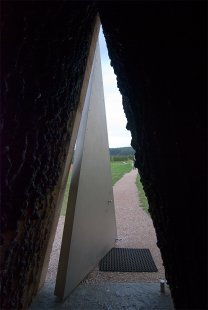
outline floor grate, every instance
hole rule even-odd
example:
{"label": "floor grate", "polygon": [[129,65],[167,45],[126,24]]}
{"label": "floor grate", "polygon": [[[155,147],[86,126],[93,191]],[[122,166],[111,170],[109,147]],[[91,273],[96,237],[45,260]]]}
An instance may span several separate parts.
{"label": "floor grate", "polygon": [[139,249],[119,248],[113,248],[106,254],[100,262],[99,265],[99,270],[101,271],[116,272],[156,272],[158,271],[156,266],[153,260],[151,253],[149,249]]}

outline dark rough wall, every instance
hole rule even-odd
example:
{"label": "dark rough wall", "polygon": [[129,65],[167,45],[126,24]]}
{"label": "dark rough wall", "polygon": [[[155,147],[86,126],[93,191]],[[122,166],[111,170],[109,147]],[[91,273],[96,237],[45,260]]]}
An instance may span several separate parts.
{"label": "dark rough wall", "polygon": [[[207,234],[206,189],[206,105],[205,100],[206,74],[205,32],[206,2],[196,1],[140,2],[113,2],[99,3],[99,9],[111,60],[118,79],[118,85],[123,97],[123,102],[128,121],[128,127],[132,133],[132,145],[136,151],[136,161],[150,204],[150,208],[166,270],[166,274],[177,309],[206,309],[207,260],[206,241]],[[34,293],[54,213],[56,185],[59,179],[66,154],[66,146],[69,142],[83,78],[94,23],[95,11],[94,5],[90,3],[35,1],[37,2],[3,1],[2,6],[2,19],[1,23],[2,39],[2,64],[1,68],[2,88],[1,127],[1,225],[1,309],[27,308]]]}
{"label": "dark rough wall", "polygon": [[93,5],[87,2],[77,4],[73,2],[23,1],[9,1],[1,3],[2,59],[1,75],[2,83],[1,130],[2,155],[1,162],[1,291],[1,309],[13,309],[26,308],[30,302],[37,284],[40,267],[49,234],[54,213],[55,201],[54,191],[62,170],[66,153],[66,146],[69,141],[80,93],[95,20],[96,11]]}
{"label": "dark rough wall", "polygon": [[207,291],[207,232],[206,177],[207,170],[206,161],[206,104],[205,100],[206,78],[206,52],[205,48],[206,34],[206,2],[197,1],[166,1],[150,1],[140,2],[126,2],[100,3],[99,8],[101,20],[112,64],[118,80],[118,86],[123,96],[123,102],[128,121],[128,127],[132,133],[132,145],[136,151],[136,162],[149,202],[150,208],[157,234],[159,247],[161,251],[174,302],[177,309],[207,309],[206,297]]}

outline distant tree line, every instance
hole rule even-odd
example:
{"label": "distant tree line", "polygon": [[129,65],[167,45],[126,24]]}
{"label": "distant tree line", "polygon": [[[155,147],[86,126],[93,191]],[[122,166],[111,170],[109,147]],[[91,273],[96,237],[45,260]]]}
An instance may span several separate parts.
{"label": "distant tree line", "polygon": [[111,148],[109,149],[111,161],[122,161],[133,160],[135,152],[133,148],[131,147],[122,147],[120,148]]}

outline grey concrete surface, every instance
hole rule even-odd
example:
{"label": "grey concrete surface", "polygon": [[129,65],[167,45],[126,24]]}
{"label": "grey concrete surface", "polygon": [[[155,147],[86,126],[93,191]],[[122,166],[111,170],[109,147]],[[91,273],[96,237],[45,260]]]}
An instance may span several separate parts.
{"label": "grey concrete surface", "polygon": [[56,310],[60,309],[77,310],[119,310],[123,309],[134,310],[173,310],[174,308],[171,301],[170,292],[167,286],[165,288],[165,293],[160,293],[160,283],[115,283],[91,285],[82,284],[77,287],[67,299],[63,302],[53,295],[54,285],[52,282],[47,282],[34,301],[30,310],[40,310],[45,309]]}

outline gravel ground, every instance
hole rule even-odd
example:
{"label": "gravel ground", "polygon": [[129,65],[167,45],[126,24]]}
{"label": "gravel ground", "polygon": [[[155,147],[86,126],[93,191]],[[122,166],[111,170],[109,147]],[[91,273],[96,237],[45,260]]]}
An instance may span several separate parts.
{"label": "gravel ground", "polygon": [[[137,174],[137,170],[135,169],[129,173],[125,174],[124,177],[117,182],[114,187],[114,199],[116,216],[117,230],[117,236],[116,247],[131,248],[146,248],[150,249],[153,258],[159,272],[150,273],[148,272],[141,273],[127,272],[100,272],[98,269],[98,265],[82,282],[91,284],[109,282],[157,282],[161,279],[165,279],[164,269],[159,249],[156,244],[157,241],[154,227],[150,217],[139,205],[138,192],[135,183]],[[57,269],[62,236],[65,217],[64,216],[60,216],[55,239],[50,259],[48,273],[47,272],[46,282],[53,281],[55,282],[56,273]]]}
{"label": "gravel ground", "polygon": [[46,281],[44,282],[50,282],[50,281],[54,282],[56,281],[56,277],[58,266],[59,257],[60,253],[62,239],[63,231],[65,220],[65,216],[60,216],[59,221],[58,223],[55,237],[50,258],[48,270],[46,277]]}

